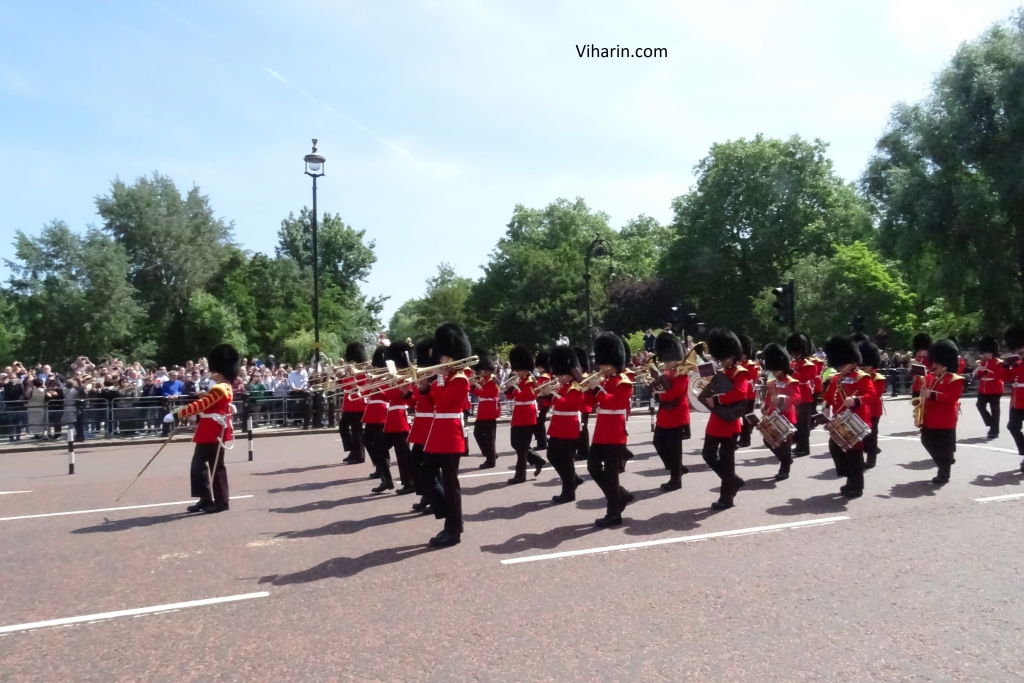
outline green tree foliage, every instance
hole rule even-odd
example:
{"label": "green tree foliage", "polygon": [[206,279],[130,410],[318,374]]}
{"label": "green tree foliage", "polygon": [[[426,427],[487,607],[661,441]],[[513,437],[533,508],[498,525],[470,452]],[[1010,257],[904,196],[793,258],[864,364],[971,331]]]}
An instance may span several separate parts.
{"label": "green tree foliage", "polygon": [[447,322],[454,322],[469,328],[466,304],[471,295],[472,279],[458,276],[450,264],[440,263],[437,274],[427,280],[427,288],[424,297],[407,301],[392,316],[389,327],[389,337],[402,340],[409,338],[416,341],[432,336],[437,328]]}
{"label": "green tree foliage", "polygon": [[[879,327],[889,332],[891,346],[906,346],[914,332],[917,321],[914,311],[915,297],[892,264],[882,261],[878,255],[860,241],[848,246],[836,245],[832,257],[810,254],[797,261],[791,270],[783,274],[784,279],[792,278],[797,282],[796,301],[797,326],[819,344],[830,335],[847,332],[856,315],[865,317],[865,331],[871,336]],[[776,300],[770,288],[765,288],[754,301],[754,315],[761,328],[767,331],[765,337],[757,337],[759,343],[783,340],[789,331],[772,320],[777,311],[770,305]]]}
{"label": "green tree foliage", "polygon": [[1018,13],[1009,22],[994,26],[975,41],[963,44],[934,82],[930,95],[915,105],[898,104],[862,179],[863,192],[871,199],[879,220],[879,247],[889,257],[900,259],[928,315],[951,316],[969,327],[972,315],[981,313],[981,328],[991,331],[1021,316],[1024,288],[1024,14]]}
{"label": "green tree foliage", "polygon": [[[364,242],[365,231],[358,231],[345,224],[339,215],[325,213],[318,224],[317,239],[321,278],[328,281],[347,295],[358,294],[358,282],[366,280],[376,259],[374,252],[375,241]],[[311,269],[313,264],[312,243],[312,211],[304,206],[297,218],[291,213],[282,221],[278,234],[279,244],[276,250],[277,256],[291,258],[304,269]]]}
{"label": "green tree foliage", "polygon": [[795,136],[787,140],[767,139],[759,135],[752,140],[743,139],[713,145],[709,155],[696,166],[697,183],[693,191],[674,200],[675,219],[672,227],[677,237],[661,260],[659,269],[665,278],[679,286],[708,323],[743,329],[752,325],[752,299],[765,288],[779,284],[783,275],[808,255],[829,256],[835,244],[848,244],[871,236],[870,216],[852,188],[835,175],[823,141],[808,142]]}
{"label": "green tree foliage", "polygon": [[30,237],[17,230],[15,237],[15,260],[5,262],[11,273],[5,302],[17,310],[18,321],[7,336],[13,347],[7,353],[18,353],[31,362],[37,358],[41,344],[46,343],[44,358],[58,365],[84,354],[95,360],[112,356],[145,356],[153,350],[139,334],[144,311],[135,298],[136,292],[128,280],[130,263],[125,249],[99,230],[91,229],[83,236],[76,234],[62,221],[53,221],[44,227],[38,237]]}

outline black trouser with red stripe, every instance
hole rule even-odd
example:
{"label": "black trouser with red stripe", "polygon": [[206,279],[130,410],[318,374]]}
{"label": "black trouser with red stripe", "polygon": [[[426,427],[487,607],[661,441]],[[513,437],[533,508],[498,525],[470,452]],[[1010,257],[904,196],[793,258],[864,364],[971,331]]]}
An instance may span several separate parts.
{"label": "black trouser with red stripe", "polygon": [[733,503],[734,497],[739,487],[739,479],[735,473],[735,453],[737,445],[737,436],[725,437],[717,437],[705,435],[702,457],[707,464],[721,479],[720,502],[729,505]]}
{"label": "black trouser with red stripe", "polygon": [[[191,495],[199,498],[199,503],[206,503],[213,502],[219,509],[229,509],[229,487],[224,459],[225,451],[219,442],[214,443],[196,443],[190,469]],[[215,467],[211,483],[210,470]]]}
{"label": "black trouser with red stripe", "polygon": [[415,487],[414,471],[411,466],[411,458],[408,437],[409,431],[401,432],[385,432],[383,436],[382,450],[382,457],[383,467],[388,470],[388,476],[390,481],[390,470],[388,464],[389,450],[394,449],[400,477],[403,488]]}
{"label": "black trouser with red stripe", "polygon": [[998,435],[1000,426],[1000,422],[1001,408],[1000,404],[1001,394],[978,394],[976,405],[985,425],[989,428],[989,432],[993,435]]}
{"label": "black trouser with red stripe", "polygon": [[391,482],[391,477],[387,461],[387,451],[384,447],[384,422],[379,423],[364,423],[364,443],[372,464],[377,472],[382,478],[386,476],[388,482]]}
{"label": "black trouser with red stripe", "polygon": [[485,462],[492,464],[496,462],[496,420],[482,420],[477,418],[475,422],[473,432],[474,438],[480,449],[482,454],[485,458]]}
{"label": "black trouser with red stripe", "polygon": [[600,444],[596,443],[591,445],[587,463],[588,471],[594,480],[605,494],[607,501],[607,516],[613,516],[621,514],[625,497],[628,493],[619,483],[619,476],[620,468],[626,457],[626,446],[622,444]]}
{"label": "black trouser with red stripe", "polygon": [[519,479],[525,479],[527,464],[534,466],[544,461],[530,446],[535,427],[531,425],[511,426],[510,434],[511,444],[517,455],[517,460],[515,472],[515,477]]}
{"label": "black trouser with red stripe", "polygon": [[363,463],[366,457],[363,438],[363,427],[362,422],[363,412],[349,411],[343,411],[339,426],[339,430],[344,450],[348,452],[350,460],[354,463]]}
{"label": "black trouser with red stripe", "polygon": [[682,456],[683,451],[682,442],[690,436],[689,425],[683,425],[673,428],[669,428],[656,426],[653,434],[652,441],[654,447],[670,475],[670,482],[675,483],[679,482],[683,473]]}
{"label": "black trouser with red stripe", "polygon": [[921,443],[937,465],[939,477],[949,478],[956,448],[956,429],[936,429],[924,427],[921,431]]}
{"label": "black trouser with red stripe", "polygon": [[562,489],[561,496],[568,500],[575,500],[576,482],[578,478],[575,468],[575,460],[578,444],[578,438],[563,438],[551,437],[548,442],[548,459],[562,480]]}
{"label": "black trouser with red stripe", "polygon": [[849,451],[844,451],[834,440],[829,439],[829,450],[833,460],[839,477],[845,477],[847,481],[846,488],[853,491],[863,491],[864,485],[864,448],[862,443]]}
{"label": "black trouser with red stripe", "polygon": [[426,496],[437,519],[445,518],[444,529],[452,534],[462,534],[463,528],[461,490],[458,478],[459,462],[463,453],[445,454],[425,453],[422,470],[427,487]]}

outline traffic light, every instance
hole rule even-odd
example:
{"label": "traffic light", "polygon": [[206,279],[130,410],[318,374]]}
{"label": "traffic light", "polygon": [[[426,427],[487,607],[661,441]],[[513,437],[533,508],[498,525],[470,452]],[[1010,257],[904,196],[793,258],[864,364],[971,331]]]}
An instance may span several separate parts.
{"label": "traffic light", "polygon": [[772,292],[777,299],[771,305],[777,312],[773,319],[780,324],[788,326],[791,330],[795,330],[796,326],[795,313],[795,284],[792,278],[789,282],[773,289]]}

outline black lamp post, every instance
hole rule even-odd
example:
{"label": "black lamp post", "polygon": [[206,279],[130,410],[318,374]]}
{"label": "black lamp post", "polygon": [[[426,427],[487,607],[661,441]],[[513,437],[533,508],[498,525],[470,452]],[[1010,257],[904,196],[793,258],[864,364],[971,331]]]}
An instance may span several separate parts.
{"label": "black lamp post", "polygon": [[[610,243],[599,235],[588,246],[585,256],[585,272],[584,276],[587,320],[588,348],[588,355],[593,359],[593,327],[591,297],[591,284],[590,263],[592,258],[606,256],[610,259],[613,257]],[[609,278],[614,272],[613,262],[609,267]]]}
{"label": "black lamp post", "polygon": [[317,177],[324,177],[325,158],[317,153],[317,139],[312,139],[312,152],[304,156],[305,168],[305,174],[313,178],[312,195],[312,249],[313,271],[313,286],[314,348],[316,368],[319,368],[320,352],[319,319],[319,311],[318,300],[319,296],[318,273],[319,269],[318,250],[317,182]]}

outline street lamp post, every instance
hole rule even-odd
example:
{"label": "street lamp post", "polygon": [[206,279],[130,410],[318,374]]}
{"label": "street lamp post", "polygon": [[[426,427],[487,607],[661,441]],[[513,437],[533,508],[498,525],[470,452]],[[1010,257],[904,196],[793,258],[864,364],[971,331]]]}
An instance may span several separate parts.
{"label": "street lamp post", "polygon": [[[603,237],[597,236],[588,247],[585,256],[585,274],[584,272],[588,343],[588,355],[593,360],[593,341],[594,337],[593,330],[591,295],[591,282],[590,263],[592,258],[599,257],[607,255],[611,259],[613,255],[610,244]],[[615,271],[612,263],[609,268],[610,275]]]}
{"label": "street lamp post", "polygon": [[313,139],[312,152],[304,156],[305,166],[305,174],[313,178],[312,193],[312,252],[314,289],[313,296],[314,338],[314,349],[317,367],[319,363],[320,343],[319,330],[319,308],[318,304],[319,292],[318,273],[319,269],[318,252],[318,227],[317,204],[317,177],[324,177],[325,158],[317,153],[317,139]]}

